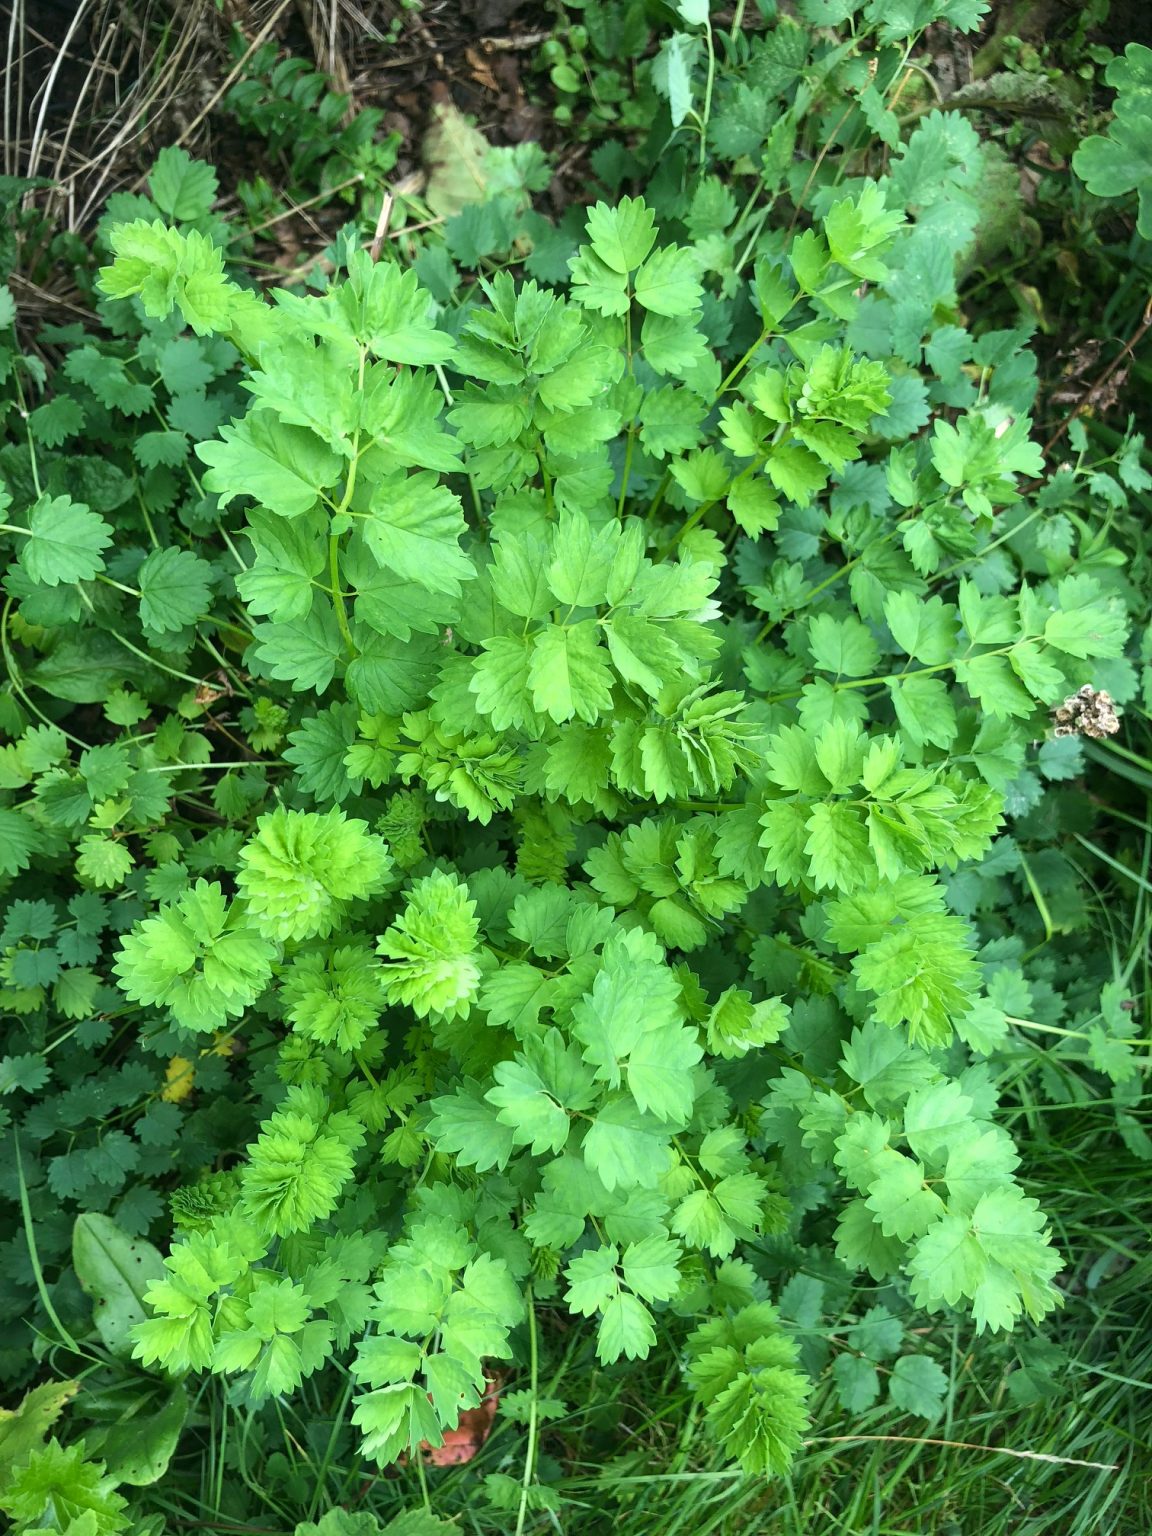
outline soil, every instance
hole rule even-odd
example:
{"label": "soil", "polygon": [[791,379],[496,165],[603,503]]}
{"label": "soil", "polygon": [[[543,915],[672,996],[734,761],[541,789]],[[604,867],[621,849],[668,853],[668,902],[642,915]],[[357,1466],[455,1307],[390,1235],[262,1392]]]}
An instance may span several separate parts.
{"label": "soil", "polygon": [[[114,127],[124,127],[124,105],[144,95],[163,57],[156,49],[164,13],[179,18],[188,47],[183,70],[148,108],[146,123],[101,174],[109,191],[139,181],[159,149],[184,134],[193,152],[215,164],[225,191],[257,170],[252,147],[214,100],[233,62],[228,42],[234,33],[248,43],[274,40],[284,52],[315,63],[350,100],[349,110],[374,107],[385,112],[384,130],[401,134],[400,175],[419,168],[419,146],[432,100],[446,95],[497,145],[538,138],[549,131],[550,115],[531,100],[530,62],[556,22],[548,6],[519,0],[427,0],[407,10],[396,0],[351,0],[335,7],[336,29],[329,30],[329,6],[298,0],[195,0],[179,5],[153,1],[23,0],[24,45],[20,68],[25,121],[19,147],[26,149],[40,109],[48,133],[67,143],[64,163],[74,169],[104,148]],[[8,34],[14,0],[0,0],[0,24]]]}
{"label": "soil", "polygon": [[[92,223],[110,191],[139,188],[160,147],[178,141],[217,167],[225,211],[236,211],[236,184],[261,172],[276,186],[283,170],[220,107],[221,89],[235,61],[228,42],[236,34],[249,46],[272,40],[286,54],[312,62],[349,98],[349,111],[374,107],[383,113],[382,131],[400,136],[397,182],[421,173],[420,147],[433,102],[449,100],[497,146],[535,139],[561,152],[552,197],[558,208],[587,196],[586,150],[554,123],[548,107],[549,81],[536,59],[560,12],[543,0],[383,0],[109,0],[0,0],[0,20],[6,35],[13,4],[21,2],[24,25],[22,138],[8,146],[8,170],[20,170],[33,125],[41,118],[50,142],[36,169],[65,176],[67,193],[47,205],[55,222],[83,230]],[[944,91],[997,68],[1004,39],[1010,35],[1059,37],[1074,27],[1079,11],[1062,0],[1000,0],[980,33],[966,39],[951,31],[932,52]],[[1046,430],[1055,430],[1077,403],[1089,402],[1106,415],[1127,378],[1126,358],[1107,347],[1099,358],[1075,347],[1078,337],[1040,338],[1045,376],[1056,383],[1041,412]],[[275,223],[259,253],[271,267],[295,267],[322,251],[348,216],[347,204],[337,200]],[[1092,36],[1119,51],[1130,41],[1152,41],[1152,9],[1145,0],[1113,0],[1109,15]],[[67,273],[57,282],[45,276],[37,294],[42,304],[76,302]],[[156,50],[165,17],[179,19],[177,43],[167,40],[168,57]],[[138,105],[154,90],[137,130],[125,134],[126,105]],[[1109,397],[1091,395],[1102,376]]]}

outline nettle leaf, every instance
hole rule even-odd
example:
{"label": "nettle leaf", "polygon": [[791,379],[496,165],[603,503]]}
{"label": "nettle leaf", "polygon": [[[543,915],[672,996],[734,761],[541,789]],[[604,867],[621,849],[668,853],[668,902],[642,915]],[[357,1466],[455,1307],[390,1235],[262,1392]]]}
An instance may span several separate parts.
{"label": "nettle leaf", "polygon": [[847,804],[833,802],[816,805],[803,823],[807,835],[803,848],[808,860],[808,875],[816,888],[854,889],[869,861],[868,834],[859,810]]}
{"label": "nettle leaf", "polygon": [[832,1373],[841,1405],[849,1413],[863,1413],[879,1399],[881,1389],[879,1376],[874,1364],[857,1356],[842,1354],[833,1362]]}
{"label": "nettle leaf", "polygon": [[629,961],[616,949],[605,953],[606,964],[587,996],[573,1009],[573,1029],[584,1048],[584,1059],[596,1067],[596,1077],[616,1088],[624,1081],[638,1106],[663,1121],[683,1122],[690,1116],[694,1097],[692,1070],[703,1052],[694,1034],[681,1024],[672,979],[666,971],[646,961]]}
{"label": "nettle leaf", "polygon": [[141,620],[145,628],[159,634],[181,630],[204,616],[208,610],[211,590],[212,570],[207,563],[189,551],[175,548],[162,548],[149,555],[138,570],[137,579],[141,594],[140,608]]}
{"label": "nettle leaf", "polygon": [[256,625],[254,633],[254,656],[267,676],[290,683],[295,691],[311,690],[323,694],[331,684],[337,668],[348,657],[332,606],[326,601],[314,601],[307,615],[297,620]]}
{"label": "nettle leaf", "polygon": [[585,1134],[582,1150],[587,1166],[595,1172],[608,1190],[650,1185],[659,1180],[669,1165],[671,1132],[655,1117],[643,1111],[625,1094],[608,1099]]}
{"label": "nettle leaf", "polygon": [[256,563],[236,575],[237,588],[251,612],[283,622],[306,617],[311,609],[316,578],[325,570],[327,553],[317,525],[310,521],[292,521],[255,507],[249,515],[248,534],[256,553]]}
{"label": "nettle leaf", "polygon": [[920,746],[927,742],[946,749],[952,744],[958,733],[956,710],[946,684],[938,678],[913,675],[888,682],[895,713],[901,729],[914,746]]}
{"label": "nettle leaf", "polygon": [[895,641],[909,656],[928,667],[952,660],[956,652],[956,610],[937,596],[925,598],[909,591],[889,594],[884,603],[884,616]]}
{"label": "nettle leaf", "polygon": [[336,703],[305,720],[295,732],[288,733],[289,747],[284,750],[284,759],[295,766],[301,787],[319,800],[339,803],[360,786],[360,777],[350,774],[348,759],[358,739],[359,710],[351,703]]}
{"label": "nettle leaf", "polygon": [[656,373],[684,377],[705,364],[711,355],[704,334],[693,324],[688,324],[683,317],[666,315],[651,309],[646,315],[641,329],[641,345],[646,361]]}
{"label": "nettle leaf", "polygon": [[656,1341],[656,1331],[651,1313],[639,1298],[621,1290],[604,1305],[597,1337],[597,1354],[602,1363],[610,1363],[622,1357],[629,1359],[645,1358]]}
{"label": "nettle leaf", "polygon": [[138,925],[124,940],[114,968],[122,990],[131,1000],[168,1008],[179,1025],[194,1031],[225,1029],[230,1017],[238,1017],[259,995],[270,976],[273,948],[249,922],[240,905],[226,901],[219,883],[200,880],[177,901]]}
{"label": "nettle leaf", "polygon": [[1097,582],[1090,576],[1075,575],[1063,578],[1057,586],[1058,610],[1050,615],[1045,624],[1043,639],[1056,650],[1081,659],[1114,657],[1122,654],[1127,634],[1127,622],[1122,606],[1116,599],[1105,599]]}
{"label": "nettle leaf", "polygon": [[949,1386],[948,1376],[936,1362],[924,1355],[904,1355],[895,1361],[889,1381],[889,1393],[893,1403],[908,1412],[930,1421],[939,1417],[944,1408],[944,1398]]}
{"label": "nettle leaf", "polygon": [[590,247],[582,247],[570,262],[573,298],[583,306],[605,316],[618,316],[627,314],[630,306],[630,297],[627,276],[618,272],[606,263]]}
{"label": "nettle leaf", "polygon": [[819,615],[810,622],[808,637],[814,663],[819,669],[854,678],[864,677],[875,671],[880,657],[879,646],[866,626],[856,619],[837,620],[830,615]]}
{"label": "nettle leaf", "polygon": [[774,1308],[761,1301],[705,1323],[690,1336],[689,1378],[716,1436],[750,1476],[786,1472],[802,1442],[808,1423],[805,1402],[811,1383],[796,1366],[796,1345],[784,1334]]}
{"label": "nettle leaf", "polygon": [[474,573],[472,562],[457,542],[465,527],[459,498],[428,473],[422,473],[382,483],[373,494],[371,514],[362,525],[366,544],[381,565],[430,592],[455,596]]}
{"label": "nettle leaf", "polygon": [[348,265],[348,281],[339,288],[336,302],[358,340],[362,341],[376,357],[393,363],[413,365],[446,363],[453,355],[452,337],[435,328],[429,296],[421,287],[415,270],[403,271],[392,263],[373,261],[365,250],[354,253]]}
{"label": "nettle leaf", "polygon": [[0,807],[0,872],[11,875],[28,868],[34,853],[38,852],[42,845],[42,835],[40,829],[19,810]]}
{"label": "nettle leaf", "polygon": [[84,504],[72,501],[67,495],[56,497],[40,496],[28,513],[28,535],[20,547],[19,563],[32,581],[50,587],[65,583],[93,580],[104,568],[103,551],[113,543],[112,531],[104,520]]}
{"label": "nettle leaf", "polygon": [[929,1045],[945,1045],[951,1040],[954,1023],[970,1009],[980,980],[971,950],[971,933],[962,919],[948,914],[921,913],[912,916],[866,948],[853,965],[861,984],[876,995],[875,1015],[879,1021],[889,1024],[908,1023],[910,1039]]}
{"label": "nettle leaf", "polygon": [[49,1068],[43,1055],[31,1053],[17,1056],[6,1056],[0,1059],[0,1096],[18,1090],[31,1094],[42,1088],[49,1078]]}
{"label": "nettle leaf", "polygon": [[887,247],[892,237],[905,221],[902,211],[886,209],[884,194],[874,183],[865,186],[855,199],[845,199],[833,205],[824,220],[824,231],[832,257],[856,277],[878,282],[887,276],[887,268],[877,255]]}
{"label": "nettle leaf", "polygon": [[586,223],[587,233],[592,249],[600,260],[615,273],[626,274],[638,268],[651,251],[656,239],[654,214],[641,198],[624,197],[614,208],[600,201],[589,210]]}
{"label": "nettle leaf", "polygon": [[514,1140],[517,1144],[528,1144],[535,1155],[561,1152],[568,1141],[571,1124],[563,1106],[550,1093],[544,1080],[535,1069],[526,1063],[500,1063],[495,1070],[497,1086],[485,1096],[497,1107],[501,1121],[512,1128]]}
{"label": "nettle leaf", "polygon": [[500,1117],[499,1109],[484,1098],[482,1086],[474,1081],[467,1081],[451,1095],[438,1098],[431,1102],[433,1113],[428,1132],[444,1151],[457,1157],[464,1166],[474,1166],[479,1172],[505,1167],[515,1147],[515,1128]]}
{"label": "nettle leaf", "polygon": [[476,958],[478,925],[475,916],[475,904],[469,898],[468,889],[453,875],[438,871],[413,884],[404,912],[379,940],[377,951],[392,963],[384,970],[390,999],[410,1005],[419,1016],[467,1014],[479,987],[480,971]]}
{"label": "nettle leaf", "polygon": [[162,465],[173,468],[178,467],[187,460],[190,444],[187,436],[183,431],[161,430],[140,435],[133,443],[133,453],[139,463],[146,469],[154,469]]}
{"label": "nettle leaf", "polygon": [[646,395],[641,410],[640,440],[653,458],[662,459],[672,453],[683,453],[694,447],[700,440],[700,426],[706,412],[705,404],[688,390],[669,385]]}
{"label": "nettle leaf", "polygon": [[154,202],[161,212],[178,221],[191,222],[207,216],[216,197],[218,185],[217,176],[210,165],[193,159],[183,148],[169,146],[161,151],[148,178],[148,185]]}
{"label": "nettle leaf", "polygon": [[527,674],[534,708],[560,724],[576,717],[593,724],[611,704],[613,678],[607,651],[599,644],[599,633],[594,621],[588,620],[574,625],[549,625],[536,635],[529,660]]}
{"label": "nettle leaf", "polygon": [[[593,607],[605,602],[619,544],[619,530],[613,523],[596,530],[586,515],[569,511],[562,516],[553,536],[550,561],[546,569],[548,586],[557,601],[575,607]],[[502,591],[521,603],[511,610],[527,617],[545,617],[549,604],[540,611],[534,596],[528,596],[531,573],[519,561],[530,559],[530,545],[505,552],[503,540],[497,554],[497,561],[505,575]],[[519,589],[513,593],[509,586],[512,559],[518,559]]]}
{"label": "nettle leaf", "polygon": [[702,289],[697,276],[697,259],[692,251],[673,246],[659,248],[647,259],[636,273],[634,281],[635,298],[647,311],[663,316],[676,317],[691,315],[698,309],[702,294]]}
{"label": "nettle leaf", "polygon": [[334,484],[343,469],[343,459],[306,427],[287,425],[270,412],[252,410],[237,425],[221,427],[220,440],[197,445],[197,456],[210,467],[203,481],[206,490],[217,493],[225,506],[238,495],[249,495],[262,506],[283,517],[296,517],[314,507],[323,491]]}
{"label": "nettle leaf", "polygon": [[36,441],[50,448],[56,448],[66,441],[80,434],[87,420],[83,405],[65,395],[60,395],[29,412],[28,420]]}

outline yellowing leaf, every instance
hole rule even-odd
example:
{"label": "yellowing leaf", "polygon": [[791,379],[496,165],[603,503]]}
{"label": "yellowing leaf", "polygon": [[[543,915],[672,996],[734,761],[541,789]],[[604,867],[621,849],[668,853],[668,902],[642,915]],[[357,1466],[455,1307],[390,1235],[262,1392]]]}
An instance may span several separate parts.
{"label": "yellowing leaf", "polygon": [[424,137],[421,151],[429,175],[424,199],[435,214],[448,217],[458,212],[465,206],[483,201],[487,191],[486,162],[490,147],[483,135],[469,123],[451,102],[434,104],[431,123]]}
{"label": "yellowing leaf", "polygon": [[184,1057],[177,1055],[171,1058],[165,1071],[165,1084],[160,1096],[164,1102],[175,1103],[182,1102],[192,1092],[195,1076],[195,1066],[192,1061]]}
{"label": "yellowing leaf", "polygon": [[80,1382],[70,1381],[49,1381],[30,1390],[14,1410],[0,1408],[0,1472],[25,1459],[31,1451],[41,1446],[49,1429],[79,1390]]}

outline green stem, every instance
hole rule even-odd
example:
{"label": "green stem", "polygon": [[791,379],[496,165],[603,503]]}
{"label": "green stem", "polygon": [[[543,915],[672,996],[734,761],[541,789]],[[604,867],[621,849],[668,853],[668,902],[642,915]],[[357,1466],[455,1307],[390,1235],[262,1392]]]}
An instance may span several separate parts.
{"label": "green stem", "polygon": [[433,1512],[429,1491],[424,1463],[423,1455],[417,1450],[414,1457],[416,1467],[421,1490],[422,1501],[426,1513],[431,1516]]}
{"label": "green stem", "polygon": [[[898,673],[881,675],[858,679],[838,679],[832,686],[837,690],[882,686],[911,677],[926,676],[955,669],[962,662],[969,659],[966,655],[957,657],[947,662],[916,668]],[[1020,642],[985,652],[981,658],[1008,656]],[[801,697],[800,691],[787,695],[773,696],[765,701],[771,704],[785,703]]]}
{"label": "green stem", "polygon": [[210,761],[203,763],[177,763],[145,768],[140,771],[146,774],[156,774],[187,771],[231,770],[267,766],[257,759],[251,759],[228,762]]}
{"label": "green stem", "polygon": [[740,255],[736,258],[733,269],[737,275],[742,275],[752,258],[758,241],[775,205],[775,196],[770,196],[764,206],[759,212],[753,223],[751,230]]}
{"label": "green stem", "polygon": [[218,1400],[221,1408],[221,1417],[218,1443],[213,1446],[215,1464],[214,1473],[216,1507],[220,1508],[222,1504],[226,1462],[226,1453],[228,1438],[228,1400],[221,1395]]}
{"label": "green stem", "polygon": [[[1014,538],[1039,517],[1045,514],[1046,508],[1037,508],[1018,524],[980,550],[980,558],[984,557],[1000,546]],[[933,586],[939,585],[958,571],[966,569],[970,563],[970,559],[956,562],[931,576],[931,582]]]}
{"label": "green stem", "polygon": [[[252,698],[251,691],[241,682],[237,673],[215,646],[210,638],[201,627],[198,631],[199,642],[217,662],[234,692],[246,698]],[[226,629],[240,636],[247,645],[253,638],[250,631],[223,620],[210,618],[204,622],[214,623],[218,628]]]}
{"label": "green stem", "polygon": [[630,423],[628,429],[621,487],[617,508],[618,519],[623,517],[629,486],[635,437],[634,423]]}
{"label": "green stem", "polygon": [[361,1072],[362,1072],[373,1088],[379,1088],[379,1083],[360,1053],[354,1053],[354,1059]]}
{"label": "green stem", "polygon": [[735,379],[744,369],[759,348],[765,341],[771,333],[770,328],[765,327],[757,338],[722,381],[718,393],[718,397],[727,392]]}
{"label": "green stem", "polygon": [[646,524],[652,522],[664,499],[671,482],[671,476],[670,471],[666,471],[660,482],[652,502],[645,517]]}
{"label": "green stem", "polygon": [[1147,757],[1133,751],[1114,741],[1106,741],[1103,746],[1103,754],[1116,754],[1127,761],[1148,771],[1152,772],[1152,761]]}
{"label": "green stem", "polygon": [[[628,492],[631,470],[636,424],[635,420],[630,420],[627,427],[627,437],[621,487],[617,508],[617,516],[622,518]],[[628,378],[634,378],[634,360],[632,314],[632,299],[629,293],[629,304],[624,316],[625,324],[625,347]]]}
{"label": "green stem", "polygon": [[523,1536],[527,1514],[530,1489],[534,1478],[538,1435],[538,1379],[539,1373],[538,1342],[533,1293],[530,1285],[526,1293],[528,1317],[530,1360],[530,1402],[527,1446],[515,1532],[515,1536]]}
{"label": "green stem", "polygon": [[1091,1035],[1086,1031],[1066,1029],[1033,1021],[1005,1015],[1006,1022],[1016,1027],[1034,1030],[1059,1037],[1071,1039],[1090,1039]]}
{"label": "green stem", "polygon": [[341,1397],[335,1412],[331,1431],[320,1466],[317,1470],[316,1484],[308,1512],[308,1519],[311,1520],[319,1511],[326,1485],[328,1472],[334,1461],[339,1436],[354,1387],[353,1379],[349,1376],[346,1380]]}
{"label": "green stem", "polygon": [[[127,650],[152,667],[172,677],[190,684],[198,688],[206,686],[205,678],[198,678],[162,663],[153,655],[141,649],[115,629],[108,627],[104,632],[112,636]],[[87,594],[79,585],[77,590],[82,601],[91,613],[95,616],[95,608]]]}
{"label": "green stem", "polygon": [[758,214],[758,203],[763,190],[761,184],[756,184],[728,233],[733,244],[742,238],[743,231],[754,214]]}
{"label": "green stem", "polygon": [[713,30],[709,16],[705,21],[705,37],[708,60],[703,108],[699,121],[700,133],[700,175],[704,173],[707,160],[707,130],[710,119],[716,67],[716,61]]}
{"label": "green stem", "polygon": [[[1045,929],[1045,943],[1051,943],[1055,931],[1050,912],[1041,890],[1022,851],[1019,855],[1022,870]],[[1043,944],[1036,947],[1022,958],[1027,959],[1039,949],[1043,948]]]}
{"label": "green stem", "polygon": [[245,571],[248,567],[227,530],[221,525],[219,531],[222,540],[235,560],[240,570]]}
{"label": "green stem", "polygon": [[23,1171],[19,1135],[14,1132],[14,1137],[19,1197],[31,1267],[37,1288],[46,1313],[57,1330],[61,1340],[76,1354],[82,1354],[80,1347],[58,1315],[48,1292],[38,1254],[27,1187]]}
{"label": "green stem", "polygon": [[807,196],[818,175],[821,166],[833,144],[838,133],[856,107],[855,101],[850,101],[823,144],[812,167],[795,207],[788,231],[791,234],[804,207]]}
{"label": "green stem", "polygon": [[[849,560],[829,577],[812,589],[797,606],[788,611],[794,613],[807,606],[814,597],[840,580],[859,564],[864,555],[858,555]],[[756,635],[756,644],[760,644],[779,621],[775,620],[767,620]]]}
{"label": "green stem", "polygon": [[[29,413],[19,372],[14,369],[12,377],[15,390],[17,396],[19,413],[24,420],[29,454],[31,473],[37,497],[43,495],[38,469],[38,464],[35,443],[29,421]],[[14,344],[14,351],[19,352],[19,347],[15,324],[13,321],[11,332]]]}
{"label": "green stem", "polygon": [[340,583],[339,552],[340,536],[333,533],[329,535],[329,565],[333,604],[339,630],[346,648],[351,656],[355,657],[357,653],[348,622],[344,598]]}
{"label": "green stem", "polygon": [[151,543],[154,549],[159,549],[161,545],[144,498],[137,488],[137,499],[145,526]]}
{"label": "green stem", "polygon": [[142,595],[139,589],[129,586],[110,577],[99,571],[96,576],[96,580],[138,600]]}
{"label": "green stem", "polygon": [[681,542],[683,538],[697,526],[708,512],[723,501],[734,487],[745,479],[757,469],[762,468],[766,460],[757,458],[736,475],[720,496],[700,504],[683,523],[675,535],[672,542],[673,547]]}
{"label": "green stem", "polygon": [[[329,533],[329,566],[333,605],[340,634],[350,657],[354,659],[358,654],[348,623],[340,575],[339,556],[340,533]],[[360,452],[360,428],[357,427],[352,444],[352,457],[343,495],[334,510],[336,518],[346,514],[352,502],[355,490]],[[358,388],[363,390],[368,350],[362,348],[360,354]],[[438,367],[437,372],[449,403],[452,397]]]}

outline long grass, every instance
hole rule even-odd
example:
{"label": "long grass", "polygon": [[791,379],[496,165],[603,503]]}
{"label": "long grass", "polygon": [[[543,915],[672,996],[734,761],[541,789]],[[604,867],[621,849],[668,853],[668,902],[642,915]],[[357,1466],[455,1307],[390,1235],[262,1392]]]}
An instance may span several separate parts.
{"label": "long grass", "polygon": [[[943,1415],[934,1425],[882,1414],[842,1416],[826,1392],[813,1402],[816,1433],[801,1452],[789,1481],[748,1479],[722,1460],[695,1414],[677,1367],[596,1370],[589,1340],[548,1327],[543,1391],[572,1400],[568,1414],[545,1425],[538,1474],[560,1506],[531,1512],[524,1530],[579,1536],[1044,1536],[1145,1536],[1152,1528],[1152,1252],[1146,1203],[1147,1164],[1116,1153],[1109,1102],[1099,1101],[1065,1133],[1060,1117],[1029,1159],[1045,1166],[1044,1194],[1071,1265],[1063,1313],[1043,1333],[1064,1354],[1047,1397],[1023,1406],[1016,1399],[1019,1365],[1012,1343],[991,1344],[945,1324],[934,1335],[951,1344],[951,1380]],[[358,1461],[349,1417],[350,1389],[327,1403],[304,1396],[284,1407],[274,1428],[228,1406],[218,1384],[209,1383],[200,1405],[206,1432],[190,1445],[152,1505],[166,1513],[172,1530],[227,1529],[259,1536],[290,1536],[296,1520],[339,1506],[389,1517],[422,1504],[422,1483],[411,1466],[379,1475]],[[489,1473],[520,1479],[526,1439],[523,1428],[502,1419],[474,1462],[424,1473],[431,1507],[472,1533],[512,1531],[512,1516],[489,1507],[481,1482]],[[505,1390],[523,1388],[527,1382],[509,1377]]]}

